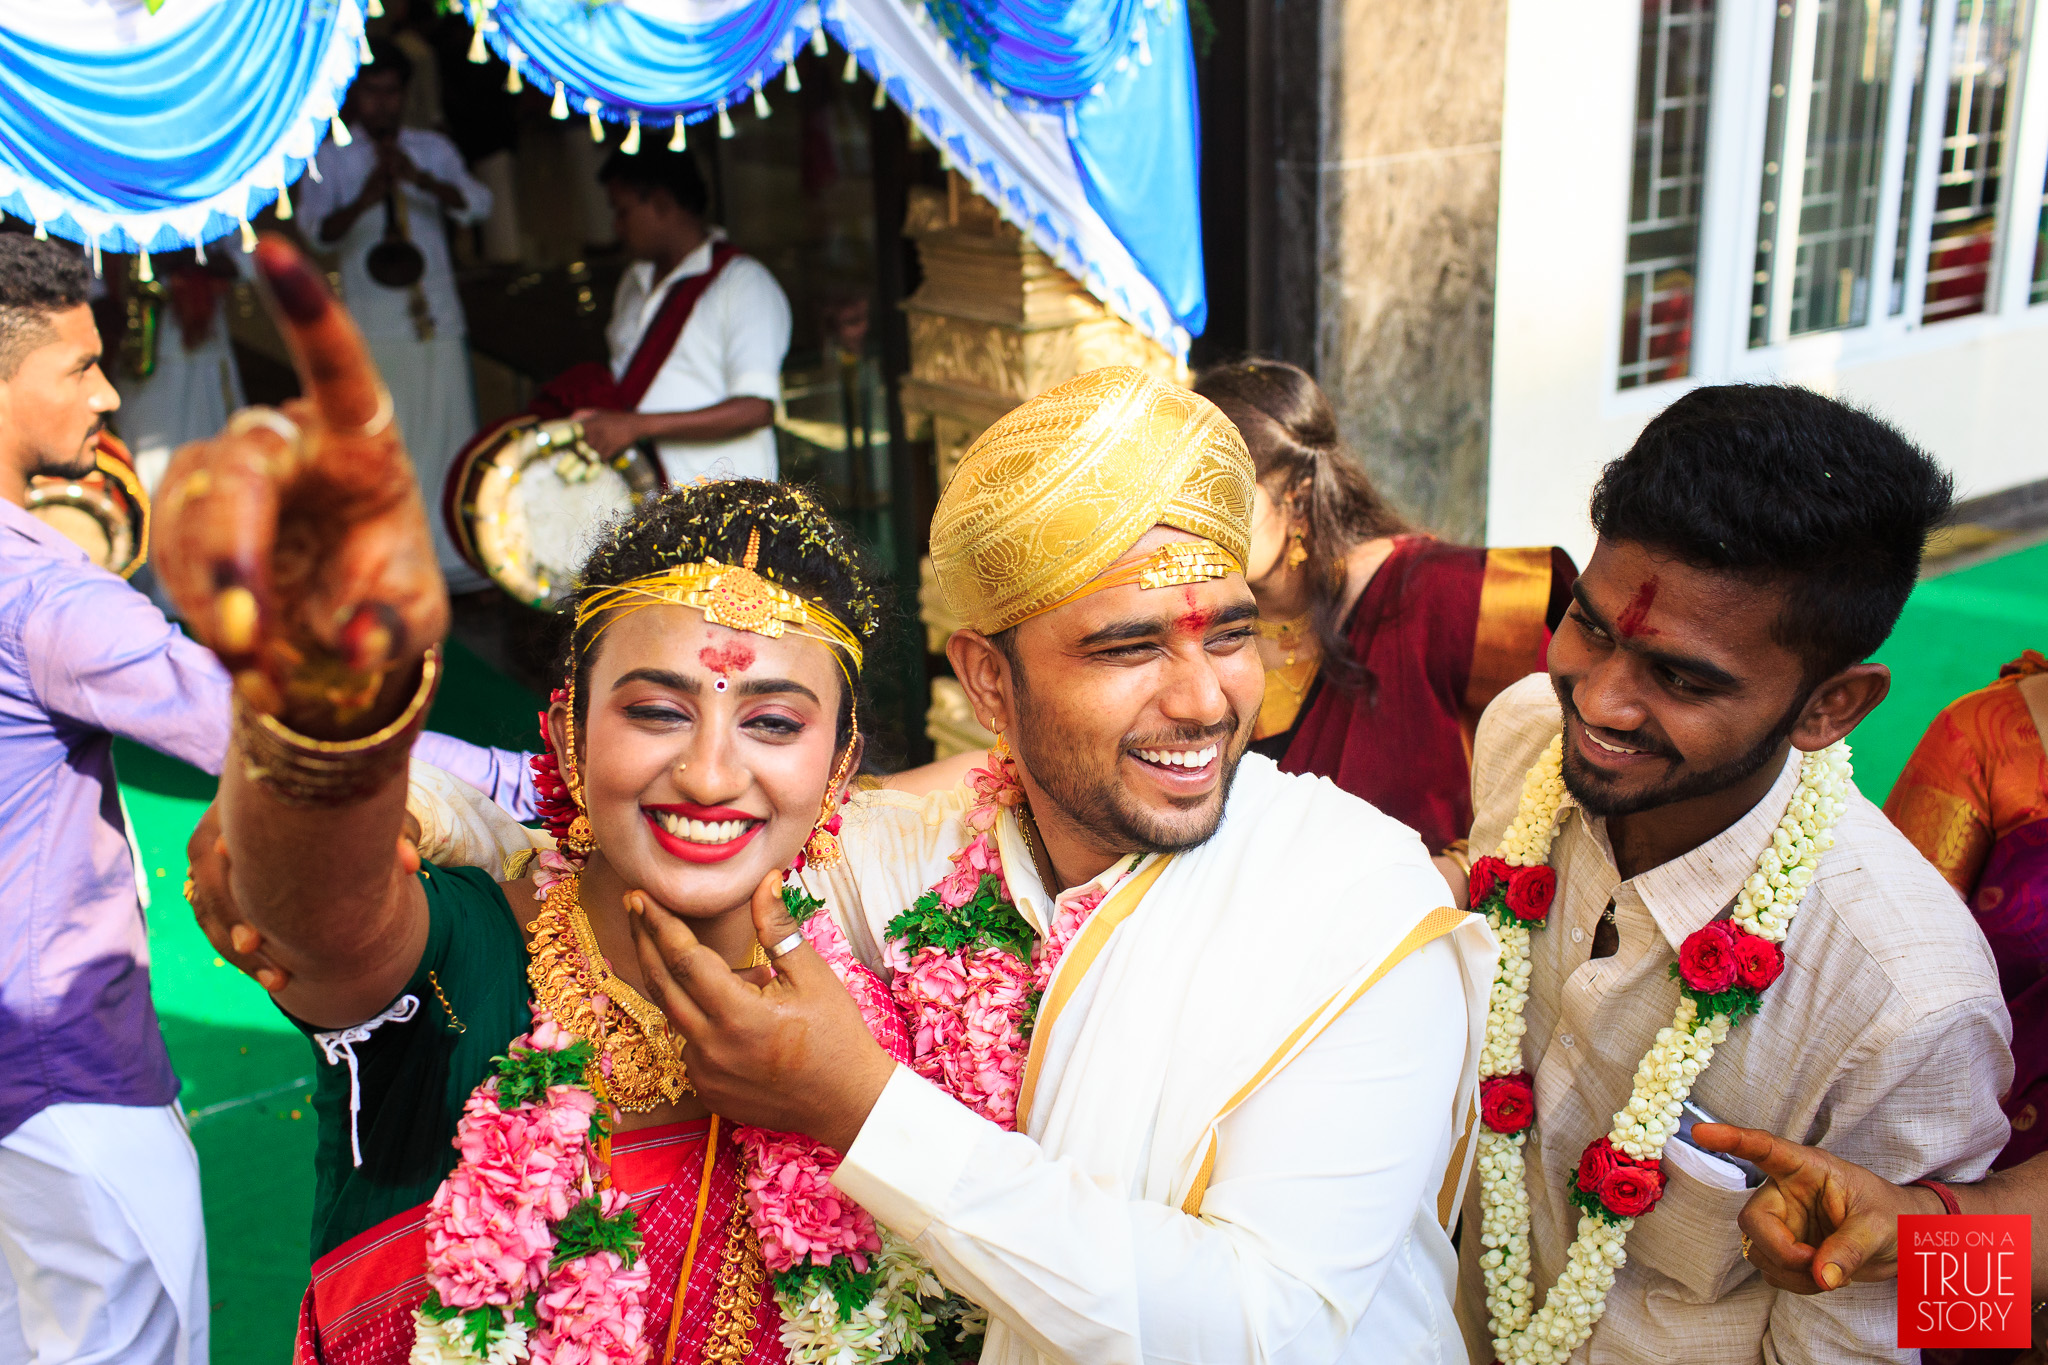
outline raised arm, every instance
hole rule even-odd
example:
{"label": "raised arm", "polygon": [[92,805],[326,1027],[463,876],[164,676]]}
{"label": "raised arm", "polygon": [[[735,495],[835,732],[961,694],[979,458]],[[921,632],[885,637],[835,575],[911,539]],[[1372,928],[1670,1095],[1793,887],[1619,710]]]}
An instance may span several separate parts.
{"label": "raised arm", "polygon": [[311,266],[281,239],[265,238],[255,256],[308,396],[282,408],[238,412],[219,437],[182,448],[166,475],[161,509],[162,576],[182,612],[235,679],[233,738],[219,796],[233,898],[288,981],[277,998],[293,1014],[322,1028],[354,1024],[382,1010],[416,966],[426,933],[425,898],[398,858],[409,749],[430,701],[448,609],[419,494],[384,387],[355,328]]}

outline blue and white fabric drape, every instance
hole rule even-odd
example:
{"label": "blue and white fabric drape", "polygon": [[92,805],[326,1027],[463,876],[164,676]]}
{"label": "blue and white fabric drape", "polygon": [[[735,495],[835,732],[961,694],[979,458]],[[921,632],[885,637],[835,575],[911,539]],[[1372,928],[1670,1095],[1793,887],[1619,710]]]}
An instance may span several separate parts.
{"label": "blue and white fabric drape", "polygon": [[[558,113],[646,127],[641,136],[683,141],[689,126],[748,104],[758,112],[790,81],[799,45],[836,39],[984,197],[1110,307],[1180,355],[1206,321],[1197,184],[1198,138],[1186,0],[464,0],[482,39],[472,56],[499,58],[554,97]],[[143,0],[0,0],[0,209],[98,249],[162,251],[235,233],[301,175],[325,136],[361,57],[365,0],[163,0],[154,14]]]}
{"label": "blue and white fabric drape", "polygon": [[687,142],[689,125],[770,104],[800,46],[828,34],[850,53],[984,197],[1107,304],[1179,355],[1206,321],[1197,179],[1198,145],[1191,44],[1183,0],[821,0],[546,0],[465,0],[484,41],[527,82],[553,92],[557,113],[640,125],[639,137]]}
{"label": "blue and white fabric drape", "polygon": [[167,250],[233,233],[298,179],[326,133],[360,61],[365,0],[164,0],[153,14],[141,0],[0,0],[0,208],[55,234],[110,251]]}

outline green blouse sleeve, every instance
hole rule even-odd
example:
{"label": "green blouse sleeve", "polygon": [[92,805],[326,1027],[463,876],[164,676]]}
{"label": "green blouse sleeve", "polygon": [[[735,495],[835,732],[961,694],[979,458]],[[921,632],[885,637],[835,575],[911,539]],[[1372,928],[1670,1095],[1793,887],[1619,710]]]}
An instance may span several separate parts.
{"label": "green blouse sleeve", "polygon": [[531,1018],[524,943],[513,909],[490,874],[480,869],[425,867],[420,873],[429,909],[429,936],[418,967],[387,1010],[349,1030],[320,1030],[294,1019],[313,1046],[316,1077],[313,1105],[318,1122],[312,1249],[314,1260],[364,1230],[429,1201],[456,1159],[452,1139],[465,1102],[512,1039],[529,1030]]}

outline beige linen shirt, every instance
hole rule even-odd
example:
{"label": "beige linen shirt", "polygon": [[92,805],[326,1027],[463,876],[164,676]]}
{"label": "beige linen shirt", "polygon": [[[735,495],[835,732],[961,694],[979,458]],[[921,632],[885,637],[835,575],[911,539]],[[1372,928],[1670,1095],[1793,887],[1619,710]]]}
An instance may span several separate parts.
{"label": "beige linen shirt", "polygon": [[[1789,934],[1786,972],[1767,992],[1761,1013],[1741,1023],[1693,1088],[1692,1099],[1713,1117],[1821,1146],[1891,1179],[1978,1179],[2009,1136],[1997,1099],[2011,1082],[2010,1029],[1989,949],[1958,896],[1867,799],[1854,795]],[[1527,1149],[1537,1303],[1560,1274],[1579,1215],[1567,1202],[1579,1155],[1630,1096],[1634,1069],[1679,1000],[1668,971],[1685,936],[1728,911],[1789,802],[1799,772],[1796,751],[1766,798],[1725,832],[1683,857],[1622,881],[1603,826],[1566,798],[1552,857],[1560,885],[1547,928],[1534,933],[1522,1064],[1535,1081],[1538,1124]],[[1635,1225],[1603,1319],[1574,1362],[1817,1362],[1913,1360],[1918,1353],[1896,1349],[1895,1288],[1886,1282],[1804,1297],[1773,1291],[1741,1257],[1736,1217],[1749,1195],[1732,1165],[1674,1140],[1665,1150],[1666,1191],[1657,1208]],[[1473,851],[1493,851],[1516,810],[1525,774],[1562,725],[1549,677],[1535,674],[1502,693],[1486,711],[1475,738]],[[1458,1312],[1474,1361],[1491,1359],[1474,1184],[1465,1203]],[[1593,932],[1611,899],[1619,947],[1608,959],[1590,960]]]}

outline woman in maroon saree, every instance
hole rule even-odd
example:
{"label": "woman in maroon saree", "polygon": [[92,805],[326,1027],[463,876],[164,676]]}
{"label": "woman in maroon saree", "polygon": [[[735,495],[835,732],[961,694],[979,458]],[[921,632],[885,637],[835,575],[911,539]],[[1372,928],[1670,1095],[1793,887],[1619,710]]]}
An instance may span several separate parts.
{"label": "woman in maroon saree", "polygon": [[1464,548],[1415,531],[1381,498],[1359,460],[1342,445],[1328,398],[1304,371],[1283,362],[1256,360],[1211,368],[1194,386],[1232,418],[1251,449],[1259,478],[1248,579],[1258,603],[1268,688],[1253,746],[1287,771],[1323,775],[1418,831],[1427,846],[1462,867],[1471,819],[1470,762],[1472,736],[1481,712],[1506,685],[1543,667],[1550,631],[1563,614],[1577,569],[1562,548]]}

